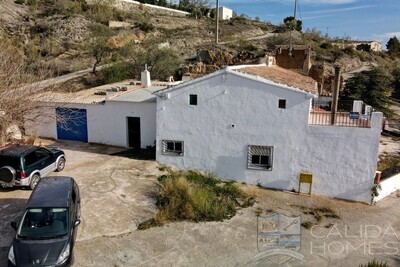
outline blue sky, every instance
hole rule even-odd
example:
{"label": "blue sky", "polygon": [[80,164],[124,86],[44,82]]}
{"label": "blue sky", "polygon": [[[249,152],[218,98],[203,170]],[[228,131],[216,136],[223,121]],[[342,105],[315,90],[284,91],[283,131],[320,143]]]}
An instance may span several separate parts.
{"label": "blue sky", "polygon": [[[374,40],[381,41],[384,49],[389,38],[395,35],[400,39],[400,0],[298,0],[299,4],[298,12],[296,18],[303,20],[303,30],[310,28],[316,28],[324,34],[328,33],[332,37],[342,37],[349,36],[354,40]],[[292,16],[294,11],[294,0],[220,0],[218,5],[227,7],[233,10],[239,15],[243,13],[253,18],[257,16],[262,20],[278,24],[287,16]],[[213,5],[215,7],[215,0],[212,0]]]}

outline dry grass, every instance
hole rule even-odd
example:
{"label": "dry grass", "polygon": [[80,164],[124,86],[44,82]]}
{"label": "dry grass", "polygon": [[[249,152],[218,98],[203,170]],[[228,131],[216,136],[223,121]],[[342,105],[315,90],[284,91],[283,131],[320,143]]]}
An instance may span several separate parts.
{"label": "dry grass", "polygon": [[146,221],[140,224],[138,229],[146,229],[153,226],[160,226],[167,222],[186,220],[199,222],[200,221],[219,221],[233,217],[236,213],[236,210],[241,207],[247,207],[254,204],[254,191],[252,196],[240,189],[235,183],[222,181],[210,174],[205,175],[196,171],[172,171],[167,168],[162,168],[168,171],[168,175],[164,175],[159,178],[160,186],[160,192],[158,197],[157,204],[159,211],[155,218]]}

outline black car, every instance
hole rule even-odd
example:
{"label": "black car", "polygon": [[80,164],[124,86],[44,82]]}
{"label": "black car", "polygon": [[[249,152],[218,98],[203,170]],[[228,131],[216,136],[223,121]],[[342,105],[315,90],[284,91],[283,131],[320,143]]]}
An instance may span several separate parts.
{"label": "black car", "polygon": [[11,223],[12,227],[17,231],[9,250],[8,259],[8,266],[70,266],[73,262],[73,252],[77,231],[77,227],[80,223],[80,199],[79,190],[77,185],[73,178],[69,177],[49,177],[40,180],[30,197],[26,206],[25,211],[19,224],[15,222]]}
{"label": "black car", "polygon": [[61,171],[64,169],[66,160],[64,152],[54,147],[48,147],[48,148],[30,145],[13,145],[0,149],[0,185],[4,187],[21,186],[27,187],[34,189],[40,178],[48,175],[54,171]]}

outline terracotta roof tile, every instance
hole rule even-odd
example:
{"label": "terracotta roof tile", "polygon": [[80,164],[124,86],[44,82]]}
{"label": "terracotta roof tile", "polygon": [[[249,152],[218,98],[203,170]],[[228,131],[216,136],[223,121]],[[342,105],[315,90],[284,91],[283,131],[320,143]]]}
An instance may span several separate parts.
{"label": "terracotta roof tile", "polygon": [[300,89],[301,90],[315,94],[318,94],[318,90],[316,87],[316,81],[310,77],[299,73],[276,66],[270,66],[272,67],[264,66],[259,66],[255,67],[246,67],[235,70],[237,71],[251,75],[255,75],[274,82],[283,84]]}

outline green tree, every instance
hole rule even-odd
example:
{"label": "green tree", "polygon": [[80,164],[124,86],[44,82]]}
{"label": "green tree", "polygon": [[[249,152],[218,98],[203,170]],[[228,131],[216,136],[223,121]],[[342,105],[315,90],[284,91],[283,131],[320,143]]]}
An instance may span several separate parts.
{"label": "green tree", "polygon": [[390,38],[386,46],[389,54],[393,56],[399,56],[400,54],[400,43],[396,36],[395,36],[391,38]]}
{"label": "green tree", "polygon": [[91,27],[91,35],[88,41],[85,46],[85,50],[94,57],[95,61],[93,65],[92,71],[96,76],[96,69],[98,65],[102,62],[105,57],[110,56],[115,49],[109,44],[109,39],[112,35],[112,31],[108,27],[101,24],[93,24]]}
{"label": "green tree", "polygon": [[283,21],[284,23],[289,29],[294,30],[294,29],[301,32],[302,30],[302,21],[300,20],[294,20],[296,19],[292,16],[288,16],[290,17],[286,17]]}
{"label": "green tree", "polygon": [[181,61],[178,56],[176,52],[169,48],[160,46],[160,42],[157,40],[151,39],[146,41],[143,45],[142,49],[131,50],[132,52],[131,56],[133,63],[132,69],[135,75],[139,75],[144,68],[145,64],[147,64],[148,68],[151,73],[151,77],[155,79],[167,80],[169,76],[174,75],[175,71],[179,68]]}
{"label": "green tree", "polygon": [[340,98],[344,100],[361,100],[367,104],[378,110],[386,114],[384,115],[390,116],[392,113],[389,107],[390,96],[392,89],[392,83],[391,76],[382,69],[380,68],[374,68],[371,70],[357,73],[351,78],[347,80],[344,90],[340,93]]}
{"label": "green tree", "polygon": [[399,67],[395,69],[394,70],[392,73],[393,77],[393,81],[392,85],[393,89],[392,97],[396,98],[396,99],[400,100],[400,67]]}

